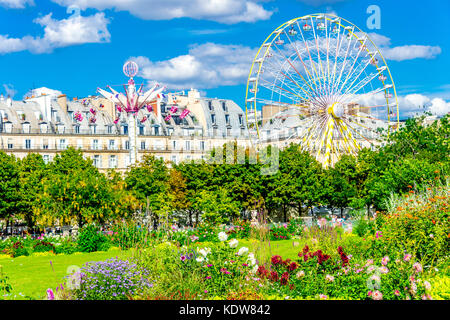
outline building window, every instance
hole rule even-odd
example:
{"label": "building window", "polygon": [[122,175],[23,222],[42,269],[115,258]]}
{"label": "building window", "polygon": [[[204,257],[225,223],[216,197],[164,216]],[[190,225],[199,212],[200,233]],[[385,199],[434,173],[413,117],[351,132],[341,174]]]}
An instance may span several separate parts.
{"label": "building window", "polygon": [[145,127],[143,126],[139,126],[139,135],[144,135],[145,133]]}
{"label": "building window", "polygon": [[94,139],[92,142],[92,149],[94,150],[98,150],[99,148],[99,143],[97,139]]}
{"label": "building window", "polygon": [[172,146],[173,150],[177,150],[177,141],[172,141]]}
{"label": "building window", "polygon": [[159,127],[155,126],[157,127],[154,127],[154,129],[155,135],[159,135]]}
{"label": "building window", "polygon": [[90,126],[91,128],[91,134],[96,134],[97,132],[96,128],[98,127],[96,125],[92,125]]}
{"label": "building window", "polygon": [[11,133],[12,131],[12,126],[13,128],[12,122],[7,122],[5,123],[4,124],[4,128],[6,133]]}
{"label": "building window", "polygon": [[25,139],[25,149],[31,149],[31,140],[29,139]]}
{"label": "building window", "polygon": [[239,124],[242,125],[243,123],[243,115],[241,114],[238,115],[239,120]]}
{"label": "building window", "polygon": [[211,120],[214,125],[216,122],[215,114],[211,114]]}
{"label": "building window", "polygon": [[14,145],[13,147],[13,143],[12,139],[8,139],[7,144],[8,149],[13,149]]}
{"label": "building window", "polygon": [[108,134],[112,134],[112,126],[107,126],[107,132]]}
{"label": "building window", "polygon": [[99,155],[94,155],[93,160],[93,165],[98,168],[102,167],[101,166],[101,156]]}
{"label": "building window", "polygon": [[117,166],[117,156],[115,155],[110,155],[109,158],[109,168],[116,168]]}
{"label": "building window", "polygon": [[66,140],[64,139],[60,139],[59,142],[59,149],[62,150],[66,149],[67,147]]}
{"label": "building window", "polygon": [[225,118],[226,124],[230,124],[230,117],[227,113],[225,116]]}
{"label": "building window", "polygon": [[78,134],[80,133],[80,127],[81,126],[77,125],[75,127],[75,133]]}
{"label": "building window", "polygon": [[115,148],[115,140],[109,140],[109,148],[110,150],[114,150]]}
{"label": "building window", "polygon": [[212,101],[208,101],[208,107],[211,112],[213,110]]}
{"label": "building window", "polygon": [[225,112],[227,112],[227,109],[226,102],[222,102],[222,107]]}
{"label": "building window", "polygon": [[22,125],[23,129],[23,133],[30,133],[30,123],[23,123]]}
{"label": "building window", "polygon": [[200,141],[200,148],[201,150],[205,150],[205,141]]}
{"label": "building window", "polygon": [[190,149],[191,145],[190,147],[190,141],[185,141],[185,150],[190,150],[191,148]]}
{"label": "building window", "polygon": [[231,136],[231,128],[227,128],[227,136]]}
{"label": "building window", "polygon": [[172,155],[171,157],[171,161],[176,164],[177,164],[177,156],[176,155]]}
{"label": "building window", "polygon": [[126,150],[130,150],[130,144],[128,140],[126,141],[125,142],[125,148]]}
{"label": "building window", "polygon": [[57,129],[58,133],[63,134],[65,130],[65,128],[64,124],[57,124]]}
{"label": "building window", "polygon": [[145,141],[141,141],[141,150],[145,150],[146,149],[146,145]]}
{"label": "building window", "polygon": [[122,126],[123,132],[124,135],[128,134],[128,125],[124,125]]}

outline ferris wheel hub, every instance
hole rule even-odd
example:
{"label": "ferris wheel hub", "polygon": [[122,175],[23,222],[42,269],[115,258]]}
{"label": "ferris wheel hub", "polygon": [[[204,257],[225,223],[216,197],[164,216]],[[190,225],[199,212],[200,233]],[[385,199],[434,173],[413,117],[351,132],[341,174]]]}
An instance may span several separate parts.
{"label": "ferris wheel hub", "polygon": [[338,103],[333,103],[332,105],[328,106],[328,113],[332,115],[333,117],[337,119],[341,118],[344,114],[344,108],[342,104]]}

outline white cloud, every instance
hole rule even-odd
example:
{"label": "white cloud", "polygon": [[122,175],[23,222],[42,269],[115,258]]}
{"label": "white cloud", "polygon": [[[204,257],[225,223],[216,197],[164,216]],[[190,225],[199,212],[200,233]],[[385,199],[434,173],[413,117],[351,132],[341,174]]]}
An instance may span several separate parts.
{"label": "white cloud", "polygon": [[154,62],[145,57],[130,58],[137,62],[140,68],[140,76],[150,81],[153,80],[161,83],[172,89],[182,89],[195,88],[204,89],[213,88],[221,86],[242,84],[246,81],[251,63],[257,49],[253,49],[239,45],[224,45],[212,43],[207,43],[200,45],[195,45],[189,49],[188,54],[179,56],[168,60]]}
{"label": "white cloud", "polygon": [[392,60],[398,61],[409,60],[420,58],[429,59],[433,59],[442,52],[441,48],[438,46],[409,45],[408,45],[400,46],[392,48],[381,48],[382,52],[385,58]]}
{"label": "white cloud", "polygon": [[110,35],[107,29],[108,20],[102,12],[91,16],[77,16],[66,19],[58,20],[53,19],[51,14],[35,19],[34,22],[44,27],[44,37],[35,37],[27,36],[20,38],[11,38],[7,35],[0,35],[0,53],[7,53],[28,50],[34,53],[50,52],[56,48],[87,43],[101,43],[110,41]]}
{"label": "white cloud", "polygon": [[265,9],[262,5],[258,4],[258,0],[153,0],[57,0],[51,0],[63,6],[76,6],[83,10],[90,8],[94,8],[99,10],[110,9],[114,9],[118,11],[128,11],[133,15],[146,20],[168,20],[176,18],[188,18],[210,20],[228,24],[243,22],[254,22],[260,20],[266,20],[270,18],[273,12]]}
{"label": "white cloud", "polygon": [[27,4],[31,6],[32,5],[34,5],[34,1],[32,0],[0,0],[0,6],[3,6],[8,8],[19,9],[25,8],[25,7]]}
{"label": "white cloud", "polygon": [[[440,116],[444,115],[450,112],[450,102],[447,102],[441,98],[431,98],[428,96],[421,94],[414,93],[402,96],[397,96],[398,104],[399,106],[400,118],[404,118],[422,114],[426,111],[430,112],[435,115]],[[386,101],[382,92],[371,96],[360,99],[359,103],[368,106],[384,105]],[[377,117],[382,118],[386,118],[387,114],[382,108],[376,108],[373,112],[378,112]],[[391,103],[395,101],[392,99]]]}
{"label": "white cloud", "polygon": [[442,52],[441,48],[438,46],[414,45],[406,45],[394,47],[391,47],[391,39],[385,36],[375,33],[369,33],[368,35],[372,40],[379,48],[384,57],[389,60],[399,61],[410,60],[420,58],[429,59],[433,59]]}

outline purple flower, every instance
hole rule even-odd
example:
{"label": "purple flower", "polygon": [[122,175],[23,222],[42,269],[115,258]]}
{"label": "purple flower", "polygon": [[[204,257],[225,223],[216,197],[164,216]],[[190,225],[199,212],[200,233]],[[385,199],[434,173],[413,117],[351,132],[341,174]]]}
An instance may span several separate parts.
{"label": "purple flower", "polygon": [[53,290],[50,288],[48,289],[47,290],[47,299],[50,300],[55,300],[55,298]]}

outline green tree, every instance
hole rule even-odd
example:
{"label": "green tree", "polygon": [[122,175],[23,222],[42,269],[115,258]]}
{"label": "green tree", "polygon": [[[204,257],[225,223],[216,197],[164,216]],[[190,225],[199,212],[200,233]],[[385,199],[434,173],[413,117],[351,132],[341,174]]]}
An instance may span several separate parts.
{"label": "green tree", "polygon": [[35,207],[39,206],[38,200],[43,191],[43,184],[41,183],[45,178],[48,173],[46,166],[41,155],[34,153],[30,153],[25,157],[18,161],[19,171],[20,193],[20,198],[18,202],[18,211],[20,212],[20,216],[26,221],[28,227],[32,228],[35,222],[34,209]]}
{"label": "green tree", "polygon": [[20,198],[20,191],[19,170],[18,165],[16,159],[13,155],[8,155],[4,152],[0,150],[0,218],[7,220],[7,227],[11,219],[13,219],[18,212],[19,208],[18,206]]}
{"label": "green tree", "polygon": [[145,155],[141,162],[135,164],[130,167],[130,170],[125,173],[125,182],[128,190],[132,191],[142,208],[147,206],[147,202],[149,205],[149,209],[156,227],[159,218],[157,212],[162,212],[161,208],[166,203],[162,200],[164,195],[168,192],[169,171],[163,159],[158,159],[151,155]]}
{"label": "green tree", "polygon": [[55,156],[54,161],[48,164],[49,173],[43,181],[43,193],[38,197],[40,205],[34,209],[38,222],[43,225],[52,225],[56,223],[63,224],[77,222],[80,227],[87,223],[95,222],[102,223],[111,217],[114,211],[114,197],[111,191],[109,182],[105,175],[99,172],[97,168],[93,166],[91,159],[84,159],[81,151],[70,148]]}

